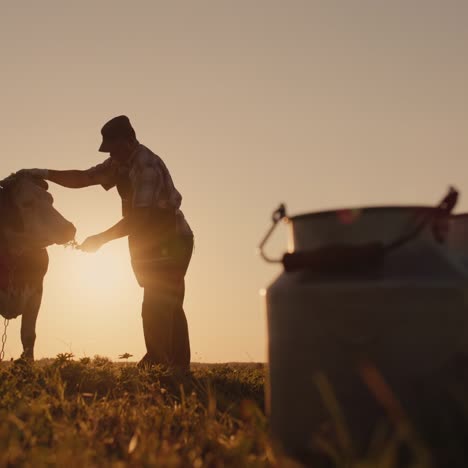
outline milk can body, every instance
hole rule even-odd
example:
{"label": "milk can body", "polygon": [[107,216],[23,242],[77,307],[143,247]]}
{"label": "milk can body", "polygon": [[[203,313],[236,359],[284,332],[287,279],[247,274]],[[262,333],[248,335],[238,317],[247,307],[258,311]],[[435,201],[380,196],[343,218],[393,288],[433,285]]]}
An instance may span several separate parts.
{"label": "milk can body", "polygon": [[403,235],[413,230],[423,219],[431,216],[431,207],[378,207],[355,210],[328,211],[289,218],[289,252],[316,251],[331,245],[363,246],[372,243],[390,245],[399,238],[407,239],[386,255],[380,266],[366,269],[328,271],[324,274],[318,269],[301,268],[281,274],[267,289],[265,294],[268,332],[268,409],[273,433],[287,452],[305,459],[317,450],[316,438],[337,415],[330,402],[337,401],[347,430],[358,448],[364,450],[385,412],[376,390],[366,379],[366,370],[373,369],[403,407],[411,406],[414,396],[412,392],[414,382],[420,377],[428,376],[460,353],[467,352],[467,275],[457,256],[450,252],[449,246],[436,242],[428,223],[414,237]]}

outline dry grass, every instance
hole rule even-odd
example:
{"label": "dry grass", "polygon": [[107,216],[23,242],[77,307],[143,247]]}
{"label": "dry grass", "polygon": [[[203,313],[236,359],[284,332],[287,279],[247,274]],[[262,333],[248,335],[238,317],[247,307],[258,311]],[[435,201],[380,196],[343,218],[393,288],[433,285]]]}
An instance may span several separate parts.
{"label": "dry grass", "polygon": [[213,466],[274,466],[275,462],[267,435],[267,424],[263,411],[263,395],[264,369],[262,365],[236,365],[196,366],[191,376],[178,376],[156,369],[141,371],[132,364],[117,365],[104,358],[73,360],[67,355],[62,355],[52,362],[32,365],[3,364],[0,369],[0,466],[26,466],[37,467],[54,465],[71,467],[116,466]]}
{"label": "dry grass", "polygon": [[[175,375],[159,369],[139,370],[134,363],[116,364],[105,358],[73,360],[71,355],[63,354],[52,360],[44,360],[34,364],[4,363],[0,364],[0,467],[128,467],[286,467],[301,466],[282,456],[269,437],[268,422],[263,410],[265,370],[262,364],[194,365],[192,375]],[[466,406],[463,397],[456,409],[458,432],[444,419],[447,413],[442,411],[442,419],[428,421],[427,440],[448,445],[450,467],[466,466],[466,417],[458,409]],[[350,450],[341,448],[328,440],[322,440],[323,449],[331,453],[337,466],[370,468],[398,466],[398,440],[390,438],[363,459],[349,456]],[[334,420],[335,433],[347,439],[346,428],[340,420]],[[322,384],[325,403],[332,401],[332,389]],[[416,456],[410,466],[425,468],[428,464]],[[443,401],[430,397],[429,404]]]}

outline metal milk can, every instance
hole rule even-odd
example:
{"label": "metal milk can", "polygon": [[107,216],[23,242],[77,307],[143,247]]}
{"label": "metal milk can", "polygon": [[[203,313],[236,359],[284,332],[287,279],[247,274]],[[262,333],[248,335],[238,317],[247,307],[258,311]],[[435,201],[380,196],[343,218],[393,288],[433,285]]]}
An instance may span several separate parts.
{"label": "metal milk can", "polygon": [[[438,206],[390,206],[325,211],[288,217],[283,204],[273,215],[273,224],[259,247],[260,254],[267,262],[282,262],[284,270],[269,286],[264,293],[268,327],[268,365],[267,406],[273,434],[288,453],[307,461],[317,452],[317,436],[326,433],[339,420],[346,428],[358,450],[366,448],[377,427],[388,415],[388,404],[379,393],[383,387],[402,408],[410,411],[415,397],[413,391],[415,382],[439,369],[459,353],[467,351],[468,310],[467,305],[468,277],[468,260],[464,267],[458,255],[445,242],[449,215],[457,199],[457,193],[451,190]],[[280,259],[272,259],[265,252],[265,244],[278,222],[283,220],[289,228],[288,252]],[[468,236],[464,246],[468,257]]]}

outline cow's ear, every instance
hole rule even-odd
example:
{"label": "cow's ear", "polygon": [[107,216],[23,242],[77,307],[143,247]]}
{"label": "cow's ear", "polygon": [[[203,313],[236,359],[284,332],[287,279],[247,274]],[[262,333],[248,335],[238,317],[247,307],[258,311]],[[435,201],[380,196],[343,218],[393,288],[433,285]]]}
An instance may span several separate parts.
{"label": "cow's ear", "polygon": [[49,186],[47,182],[43,179],[38,178],[34,177],[32,177],[31,181],[45,190],[48,190]]}

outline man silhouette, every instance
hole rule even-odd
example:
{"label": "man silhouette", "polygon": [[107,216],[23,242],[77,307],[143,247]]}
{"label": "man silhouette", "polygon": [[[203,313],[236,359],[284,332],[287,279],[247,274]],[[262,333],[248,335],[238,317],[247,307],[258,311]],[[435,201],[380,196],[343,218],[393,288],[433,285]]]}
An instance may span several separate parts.
{"label": "man silhouette", "polygon": [[127,116],[121,115],[110,120],[101,129],[102,143],[98,151],[110,154],[105,161],[87,170],[66,170],[26,169],[25,172],[69,188],[79,188],[100,184],[106,191],[115,186],[122,200],[122,219],[106,231],[87,238],[80,247],[85,252],[95,252],[104,244],[112,240],[128,236],[132,267],[139,285],[144,288],[142,315],[144,335],[147,352],[138,366],[158,364],[187,371],[190,365],[190,348],[187,322],[183,307],[185,288],[185,275],[192,255],[193,245],[193,234],[180,208],[182,197],[175,187],[169,171],[160,157],[138,142],[135,132]]}

